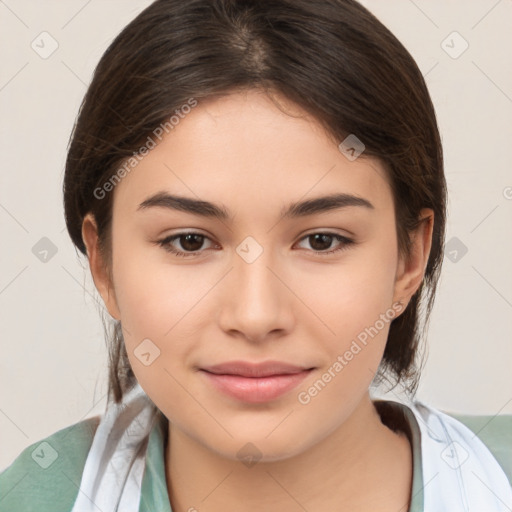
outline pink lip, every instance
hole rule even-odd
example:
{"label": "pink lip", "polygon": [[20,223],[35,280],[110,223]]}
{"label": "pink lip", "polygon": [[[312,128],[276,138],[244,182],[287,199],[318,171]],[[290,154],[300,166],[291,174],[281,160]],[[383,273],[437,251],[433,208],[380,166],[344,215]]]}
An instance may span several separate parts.
{"label": "pink lip", "polygon": [[271,361],[256,364],[240,361],[236,361],[207,367],[201,369],[202,373],[206,376],[211,384],[224,393],[239,400],[252,403],[263,403],[277,398],[297,386],[310,372],[312,368],[299,367],[276,361]]}

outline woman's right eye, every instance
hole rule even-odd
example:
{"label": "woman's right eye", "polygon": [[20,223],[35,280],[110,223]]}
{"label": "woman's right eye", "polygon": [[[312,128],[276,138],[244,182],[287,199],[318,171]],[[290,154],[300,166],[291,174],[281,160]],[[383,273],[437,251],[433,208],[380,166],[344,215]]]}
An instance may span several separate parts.
{"label": "woman's right eye", "polygon": [[[167,251],[179,257],[197,257],[205,251],[199,251],[201,248],[205,240],[211,240],[205,235],[194,232],[183,232],[169,236],[157,242],[161,246]],[[184,250],[184,252],[176,248],[174,242],[179,240],[179,243]]]}

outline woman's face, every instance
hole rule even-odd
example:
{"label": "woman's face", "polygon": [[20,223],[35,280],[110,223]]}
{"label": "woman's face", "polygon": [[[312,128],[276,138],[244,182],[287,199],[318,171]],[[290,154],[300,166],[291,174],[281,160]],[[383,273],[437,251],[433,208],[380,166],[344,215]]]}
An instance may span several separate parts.
{"label": "woman's face", "polygon": [[[173,428],[211,450],[233,459],[241,456],[240,449],[255,450],[266,460],[278,460],[297,454],[318,443],[345,422],[366,396],[382,357],[391,321],[404,309],[396,303],[402,297],[405,305],[422,278],[412,282],[398,256],[392,193],[381,164],[371,158],[348,159],[314,120],[283,114],[263,93],[249,91],[198,104],[115,186],[112,228],[112,293],[102,293],[110,313],[122,323],[126,347],[134,373],[143,389],[170,421]],[[365,200],[329,208],[314,207],[319,197],[345,194]],[[274,361],[291,367],[272,365],[258,370],[250,365]],[[216,369],[211,366],[235,362],[247,363]],[[188,202],[173,202],[167,195],[185,197]],[[193,208],[184,207],[194,201],[204,202]],[[171,249],[187,253],[185,257],[172,254]],[[280,98],[296,114],[300,110]],[[306,206],[290,208],[292,204],[305,202]],[[225,213],[225,217],[212,214],[213,210]]]}

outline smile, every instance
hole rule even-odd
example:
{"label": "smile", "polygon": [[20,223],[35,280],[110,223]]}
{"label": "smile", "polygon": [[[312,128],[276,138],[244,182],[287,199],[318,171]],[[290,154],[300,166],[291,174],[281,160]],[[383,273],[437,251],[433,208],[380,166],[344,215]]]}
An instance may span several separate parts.
{"label": "smile", "polygon": [[224,394],[241,401],[252,403],[263,403],[276,399],[296,387],[309,375],[313,368],[303,368],[277,362],[254,364],[242,362],[232,362],[200,369],[200,373],[206,377],[208,384]]}

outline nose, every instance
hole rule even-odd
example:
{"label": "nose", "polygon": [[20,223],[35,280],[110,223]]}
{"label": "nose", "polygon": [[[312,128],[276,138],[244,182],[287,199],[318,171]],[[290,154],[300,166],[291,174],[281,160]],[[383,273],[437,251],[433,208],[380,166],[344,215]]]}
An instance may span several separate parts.
{"label": "nose", "polygon": [[220,297],[220,312],[218,318],[219,324],[223,331],[234,337],[244,338],[254,343],[258,343],[284,335],[292,330],[294,324],[293,303],[295,299],[289,282],[290,278],[272,258],[269,250],[264,250],[255,261],[249,262],[245,260],[237,254],[234,255],[233,268],[226,278]]}

